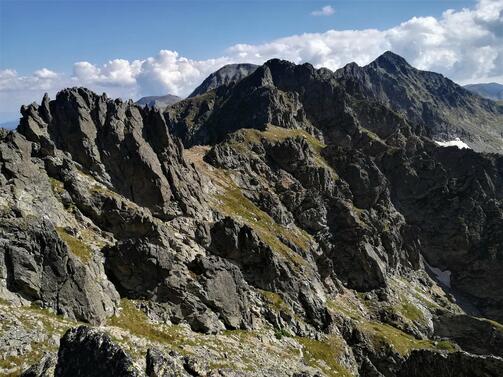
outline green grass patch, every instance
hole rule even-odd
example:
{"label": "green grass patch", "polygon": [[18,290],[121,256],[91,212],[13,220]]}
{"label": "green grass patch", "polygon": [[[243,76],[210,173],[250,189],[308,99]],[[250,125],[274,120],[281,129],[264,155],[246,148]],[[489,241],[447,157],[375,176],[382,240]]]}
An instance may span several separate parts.
{"label": "green grass patch", "polygon": [[52,191],[56,194],[60,194],[65,191],[63,182],[62,182],[57,179],[50,177],[49,176],[49,181],[51,185]]}
{"label": "green grass patch", "polygon": [[57,350],[57,346],[55,344],[49,345],[42,343],[32,342],[31,347],[33,347],[31,351],[19,356],[10,356],[4,359],[0,359],[0,369],[9,370],[15,370],[12,372],[2,374],[2,376],[11,377],[20,376],[21,372],[28,368],[32,365],[40,361],[45,351],[55,352]]}
{"label": "green grass patch", "polygon": [[[150,322],[144,312],[137,308],[135,302],[127,299],[121,299],[121,311],[117,314],[113,316],[107,321],[107,325],[121,328],[136,336],[148,339],[148,340],[160,343],[168,344],[178,348],[183,343],[187,344],[183,335],[179,327],[175,325],[171,326],[158,325]],[[180,348],[176,351],[182,352]]]}
{"label": "green grass patch", "polygon": [[[213,336],[206,336],[196,333],[187,334],[181,326],[177,325],[169,325],[151,322],[147,316],[142,310],[138,308],[135,301],[127,299],[121,299],[121,310],[115,315],[108,319],[106,325],[119,328],[127,333],[119,337],[113,337],[114,341],[119,344],[136,360],[144,358],[148,348],[154,343],[160,349],[166,347],[177,352],[182,355],[190,355],[194,353],[189,349],[193,347],[205,346],[209,348],[215,349],[220,345],[217,339]],[[143,339],[140,346],[135,338]]]}
{"label": "green grass patch", "polygon": [[322,341],[309,338],[299,337],[294,338],[303,346],[303,352],[304,362],[311,367],[319,369],[327,376],[350,377],[351,373],[339,362],[343,352],[343,345],[341,340],[334,336]]}
{"label": "green grass patch", "polygon": [[402,299],[402,302],[397,306],[395,308],[402,316],[414,322],[424,322],[425,320],[423,312],[415,305],[405,299]]}
{"label": "green grass patch", "polygon": [[370,139],[375,140],[381,143],[385,144],[385,141],[383,140],[375,133],[366,128],[362,127],[361,126],[360,130],[367,135]]}
{"label": "green grass patch", "polygon": [[92,257],[92,252],[90,248],[83,242],[77,238],[68,233],[64,228],[60,227],[56,227],[56,230],[60,239],[64,241],[68,247],[71,252],[76,256],[84,263],[86,263],[90,261]]}
{"label": "green grass patch", "polygon": [[410,335],[390,325],[378,322],[370,321],[362,324],[361,329],[370,336],[375,348],[378,349],[382,347],[386,344],[391,345],[395,351],[402,355],[408,355],[412,350],[419,349],[455,350],[455,346],[447,340],[439,342],[437,342],[430,340],[417,339]]}
{"label": "green grass patch", "polygon": [[344,300],[338,299],[334,300],[332,299],[328,299],[326,304],[327,308],[331,311],[335,313],[340,313],[352,319],[357,320],[361,319],[362,315],[359,309],[354,303],[349,300]]}
{"label": "green grass patch", "polygon": [[414,297],[418,299],[421,303],[431,311],[435,311],[437,309],[441,307],[441,306],[428,296],[428,297],[422,292],[417,288],[415,288]]}
{"label": "green grass patch", "polygon": [[279,312],[292,313],[292,309],[290,308],[279,294],[274,292],[262,290],[259,290],[261,294],[262,295],[269,306],[271,308],[277,312]]}
{"label": "green grass patch", "polygon": [[454,352],[459,350],[459,348],[453,343],[449,340],[442,340],[435,343],[435,348],[439,350],[442,350],[450,352]]}
{"label": "green grass patch", "polygon": [[43,325],[45,332],[49,334],[57,334],[62,336],[65,331],[72,326],[78,325],[78,322],[68,320],[46,308],[43,308],[33,303],[29,306],[23,307],[21,308],[31,315],[35,315],[37,320],[39,320]]}
{"label": "green grass patch", "polygon": [[[24,306],[12,308],[15,313],[14,317],[19,321],[19,326],[26,329],[31,332],[35,329],[44,331],[48,335],[54,335],[61,336],[71,327],[78,325],[79,323],[65,319],[61,316],[57,315],[48,309],[42,308],[34,304],[30,306]],[[19,356],[10,356],[0,360],[0,369],[4,369],[4,376],[18,376],[26,369],[32,365],[39,362],[43,355],[48,352],[56,352],[58,348],[57,344],[51,339],[48,339],[43,341],[31,343],[31,351]],[[11,304],[4,300],[0,300],[0,304],[8,306]],[[7,374],[7,370],[13,371]],[[41,322],[43,329],[40,329]]]}
{"label": "green grass patch", "polygon": [[280,340],[284,337],[292,337],[292,334],[287,330],[283,328],[279,329],[277,329],[274,334],[276,338],[276,339]]}

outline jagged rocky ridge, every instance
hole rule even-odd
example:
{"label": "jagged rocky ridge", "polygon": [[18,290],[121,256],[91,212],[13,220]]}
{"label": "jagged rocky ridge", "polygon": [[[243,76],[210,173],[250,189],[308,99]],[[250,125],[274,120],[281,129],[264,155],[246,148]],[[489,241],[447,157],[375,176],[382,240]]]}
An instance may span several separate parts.
{"label": "jagged rocky ridge", "polygon": [[[97,330],[67,330],[56,357],[48,353],[29,373],[64,376],[77,373],[72,354],[85,352],[90,358],[77,368],[82,375],[94,375],[93,364],[112,362],[121,374],[178,375],[309,375],[406,376],[417,370],[428,376],[446,370],[456,376],[472,376],[482,369],[492,377],[501,366],[503,306],[502,261],[502,156],[437,146],[432,139],[444,135],[469,135],[473,149],[496,150],[500,142],[484,143],[489,122],[503,127],[500,111],[439,75],[417,71],[396,55],[388,52],[367,67],[348,66],[335,73],[273,59],[244,78],[167,107],[165,112],[99,96],[83,88],[64,89],[52,101],[45,96],[41,104],[22,107],[23,118],[16,132],[2,132],[0,146],[1,231],[0,288],[5,335],[22,330],[35,336],[40,349],[51,335],[59,335],[80,321],[101,326]],[[44,325],[42,330],[24,315],[29,304],[47,309],[35,316]],[[13,349],[34,356],[22,339],[6,346],[5,356]],[[464,124],[454,121],[464,113]],[[12,368],[8,357],[2,367]],[[240,343],[247,346],[231,352]]]}

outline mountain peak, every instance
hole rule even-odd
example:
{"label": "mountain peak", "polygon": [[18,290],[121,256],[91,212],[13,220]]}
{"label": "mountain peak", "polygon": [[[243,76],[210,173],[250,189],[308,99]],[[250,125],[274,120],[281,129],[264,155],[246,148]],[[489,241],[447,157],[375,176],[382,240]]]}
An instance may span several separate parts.
{"label": "mountain peak", "polygon": [[371,63],[368,65],[382,68],[388,71],[391,69],[404,68],[410,69],[412,67],[404,58],[397,54],[391,51],[386,51]]}
{"label": "mountain peak", "polygon": [[208,76],[189,96],[189,98],[200,95],[217,88],[217,87],[239,81],[252,73],[257,69],[258,65],[246,63],[239,63],[235,64],[229,64],[222,67]]}

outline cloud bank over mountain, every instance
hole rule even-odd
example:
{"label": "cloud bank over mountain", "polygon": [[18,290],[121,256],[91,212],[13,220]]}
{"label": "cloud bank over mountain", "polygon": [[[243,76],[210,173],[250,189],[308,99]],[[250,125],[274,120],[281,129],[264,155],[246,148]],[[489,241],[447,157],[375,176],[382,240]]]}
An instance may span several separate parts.
{"label": "cloud bank over mountain", "polygon": [[309,33],[289,36],[261,44],[237,44],[229,47],[223,56],[205,60],[196,60],[181,56],[176,51],[162,50],[155,56],[133,61],[117,58],[103,65],[98,65],[85,61],[74,62],[72,74],[57,73],[48,68],[42,68],[29,75],[20,75],[13,69],[0,70],[0,112],[16,111],[20,104],[39,99],[44,92],[54,93],[62,87],[84,85],[96,91],[105,91],[111,96],[127,98],[137,98],[144,95],[159,95],[169,93],[185,97],[209,74],[225,64],[243,62],[260,64],[271,58],[283,58],[296,63],[309,62],[318,67],[337,69],[353,60],[361,65],[366,64],[388,49],[406,58],[413,65],[421,69],[437,71],[461,83],[493,81],[503,82],[503,0],[479,0],[473,9],[447,10],[439,17],[415,17],[392,28],[384,30],[371,29],[361,30],[329,30],[323,33]]}

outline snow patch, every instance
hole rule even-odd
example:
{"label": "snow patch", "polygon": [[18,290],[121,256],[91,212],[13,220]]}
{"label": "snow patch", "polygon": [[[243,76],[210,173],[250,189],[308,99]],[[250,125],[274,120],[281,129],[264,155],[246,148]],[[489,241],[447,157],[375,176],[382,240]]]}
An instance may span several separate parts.
{"label": "snow patch", "polygon": [[435,276],[438,281],[449,288],[451,288],[451,271],[447,270],[443,271],[441,269],[434,267],[425,262],[426,265],[429,269]]}
{"label": "snow patch", "polygon": [[455,138],[454,140],[448,141],[435,141],[436,144],[443,147],[449,147],[454,146],[460,149],[471,149],[467,144],[460,140],[460,138]]}

